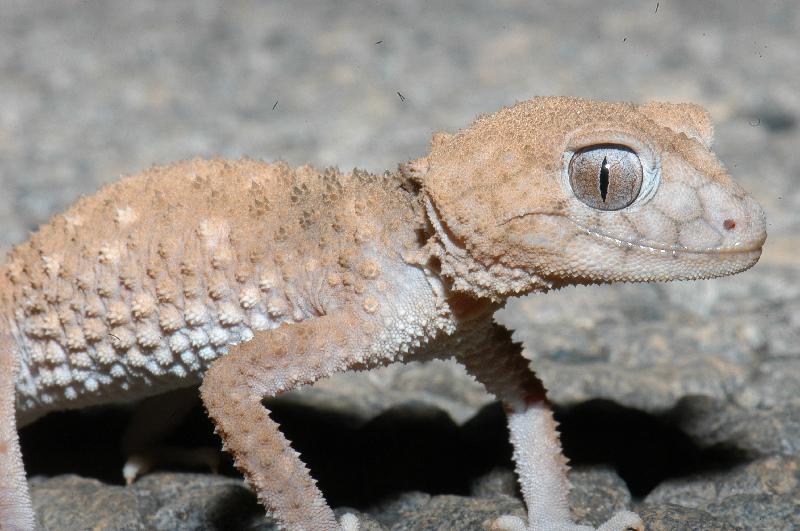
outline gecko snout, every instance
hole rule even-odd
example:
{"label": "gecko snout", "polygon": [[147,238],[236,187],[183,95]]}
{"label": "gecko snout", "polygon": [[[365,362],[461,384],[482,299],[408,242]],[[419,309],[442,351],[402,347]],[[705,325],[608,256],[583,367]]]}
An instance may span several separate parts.
{"label": "gecko snout", "polygon": [[766,239],[766,217],[762,208],[751,196],[745,196],[740,203],[739,212],[731,212],[716,221],[722,225],[720,230],[724,241],[723,246],[741,250],[754,250],[762,247]]}

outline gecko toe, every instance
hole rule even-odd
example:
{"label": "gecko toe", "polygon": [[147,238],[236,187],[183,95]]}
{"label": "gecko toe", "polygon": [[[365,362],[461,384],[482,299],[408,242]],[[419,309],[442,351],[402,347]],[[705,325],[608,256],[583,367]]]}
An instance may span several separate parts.
{"label": "gecko toe", "polygon": [[599,527],[597,531],[645,531],[644,523],[640,517],[635,513],[628,511],[621,511],[611,516],[613,517]]}
{"label": "gecko toe", "polygon": [[360,525],[358,518],[354,514],[350,513],[345,513],[341,518],[339,522],[341,527],[342,531],[359,531]]}
{"label": "gecko toe", "polygon": [[606,522],[596,529],[594,527],[567,522],[556,522],[533,524],[528,524],[520,517],[509,515],[503,515],[494,520],[489,526],[489,531],[645,531],[644,524],[638,515],[629,511],[622,511],[615,514]]}

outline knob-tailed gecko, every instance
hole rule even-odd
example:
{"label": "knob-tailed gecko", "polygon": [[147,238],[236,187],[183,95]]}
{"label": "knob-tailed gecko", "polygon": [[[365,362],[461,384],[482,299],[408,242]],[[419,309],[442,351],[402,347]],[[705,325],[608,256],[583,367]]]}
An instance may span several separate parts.
{"label": "knob-tailed gecko", "polygon": [[[262,404],[263,399],[345,370],[364,370],[392,362],[453,357],[505,404],[515,463],[528,513],[527,521],[506,515],[493,522],[494,529],[537,530],[589,529],[573,523],[569,512],[567,468],[544,387],[508,331],[493,321],[493,314],[508,297],[578,284],[708,278],[741,272],[757,262],[766,236],[763,210],[730,177],[711,149],[712,128],[709,115],[697,105],[658,103],[638,105],[552,97],[533,99],[481,118],[457,134],[435,133],[429,154],[382,175],[253,161],[193,160],[155,168],[110,185],[59,215],[10,252],[0,272],[0,528],[32,529],[34,522],[16,429],[51,411],[144,397],[200,383],[201,398],[225,446],[264,506],[285,529],[324,530],[358,528],[355,516],[347,514],[338,522],[302,461]],[[633,512],[620,512],[602,526],[602,530],[642,529],[642,522]]]}

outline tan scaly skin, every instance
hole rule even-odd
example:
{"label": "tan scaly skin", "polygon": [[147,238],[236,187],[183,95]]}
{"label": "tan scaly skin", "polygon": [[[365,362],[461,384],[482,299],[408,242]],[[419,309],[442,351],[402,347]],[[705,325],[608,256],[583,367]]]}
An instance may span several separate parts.
{"label": "tan scaly skin", "polygon": [[[15,429],[50,411],[148,396],[201,383],[201,397],[225,445],[263,504],[285,528],[310,530],[355,529],[358,522],[349,514],[338,523],[307,470],[260,401],[346,369],[368,369],[394,361],[454,357],[506,404],[517,469],[529,518],[500,517],[494,529],[576,530],[568,508],[567,468],[544,389],[506,330],[493,322],[492,314],[508,297],[572,284],[707,278],[737,273],[757,263],[766,234],[763,210],[731,179],[710,149],[711,125],[707,113],[696,105],[653,103],[642,106],[567,98],[537,98],[481,118],[459,134],[435,134],[430,154],[381,176],[250,161],[195,160],[152,169],[116,183],[81,201],[12,250],[0,272],[0,528],[29,530],[35,525]],[[642,529],[638,516],[623,511],[600,528],[605,530]]]}

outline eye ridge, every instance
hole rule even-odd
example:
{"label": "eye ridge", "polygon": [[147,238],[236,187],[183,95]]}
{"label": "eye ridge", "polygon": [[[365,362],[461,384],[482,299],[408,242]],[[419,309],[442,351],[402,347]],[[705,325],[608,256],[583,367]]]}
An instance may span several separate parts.
{"label": "eye ridge", "polygon": [[609,172],[607,160],[607,157],[604,157],[601,166],[599,178],[600,180],[600,191],[603,202],[605,203],[607,195],[609,182]]}

